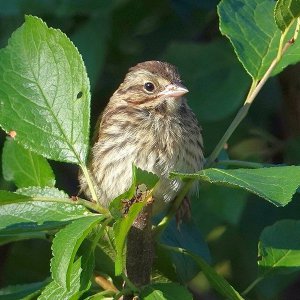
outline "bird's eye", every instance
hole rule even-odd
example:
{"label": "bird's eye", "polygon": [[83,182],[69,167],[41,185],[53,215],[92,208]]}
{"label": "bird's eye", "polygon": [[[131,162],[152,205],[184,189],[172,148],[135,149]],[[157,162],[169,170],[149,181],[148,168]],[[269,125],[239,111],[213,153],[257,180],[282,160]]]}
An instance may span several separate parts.
{"label": "bird's eye", "polygon": [[148,92],[153,92],[155,88],[154,84],[151,82],[146,82],[144,85],[144,89]]}

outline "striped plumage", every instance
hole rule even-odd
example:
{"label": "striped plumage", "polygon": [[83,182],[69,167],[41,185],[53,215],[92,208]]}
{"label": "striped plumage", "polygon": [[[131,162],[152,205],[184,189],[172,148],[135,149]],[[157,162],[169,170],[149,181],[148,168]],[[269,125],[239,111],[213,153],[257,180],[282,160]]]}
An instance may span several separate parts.
{"label": "striped plumage", "polygon": [[[108,206],[111,200],[127,190],[131,184],[132,177],[132,163],[142,169],[155,173],[160,177],[160,181],[154,192],[154,206],[157,212],[161,208],[162,204],[170,202],[183,184],[179,179],[167,179],[170,171],[195,172],[201,169],[203,165],[202,139],[201,130],[198,125],[197,119],[182,96],[187,91],[182,85],[176,69],[170,64],[157,61],[149,61],[140,64],[130,69],[123,82],[111,98],[101,117],[101,121],[96,130],[97,134],[95,143],[92,150],[89,168],[95,182],[99,199],[104,206]],[[82,176],[80,179],[82,188],[88,194],[85,180]]]}

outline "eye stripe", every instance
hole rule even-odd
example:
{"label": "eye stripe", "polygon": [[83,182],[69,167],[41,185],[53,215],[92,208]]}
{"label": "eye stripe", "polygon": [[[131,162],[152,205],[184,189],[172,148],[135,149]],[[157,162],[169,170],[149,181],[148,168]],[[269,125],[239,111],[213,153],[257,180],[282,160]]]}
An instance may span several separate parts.
{"label": "eye stripe", "polygon": [[135,105],[144,104],[144,103],[152,101],[157,99],[159,97],[155,96],[148,96],[140,100],[136,100],[126,99],[127,102]]}

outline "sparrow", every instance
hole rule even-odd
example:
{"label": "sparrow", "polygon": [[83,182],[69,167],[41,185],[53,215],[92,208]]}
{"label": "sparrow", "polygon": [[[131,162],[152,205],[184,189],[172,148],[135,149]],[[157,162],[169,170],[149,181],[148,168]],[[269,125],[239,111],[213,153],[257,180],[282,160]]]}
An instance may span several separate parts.
{"label": "sparrow", "polygon": [[[169,178],[170,172],[194,173],[202,169],[204,162],[202,133],[196,117],[184,97],[188,90],[182,83],[177,69],[169,63],[158,61],[145,61],[129,69],[124,80],[113,94],[99,119],[96,127],[94,143],[92,147],[88,167],[96,189],[97,196],[101,205],[107,208],[112,200],[129,189],[132,182],[132,163],[139,168],[155,174],[160,178],[153,192],[153,213],[155,214],[165,209],[173,200],[184,183],[178,178]],[[82,189],[89,198],[90,193],[84,176],[80,174],[80,183]],[[197,190],[197,182],[192,190]]]}

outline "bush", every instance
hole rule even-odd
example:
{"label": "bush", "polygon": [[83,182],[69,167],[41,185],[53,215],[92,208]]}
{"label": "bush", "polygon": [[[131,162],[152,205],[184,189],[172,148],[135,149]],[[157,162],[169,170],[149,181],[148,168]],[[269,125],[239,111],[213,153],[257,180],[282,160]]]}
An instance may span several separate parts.
{"label": "bush", "polygon": [[[5,259],[1,271],[3,287],[0,291],[0,299],[107,299],[133,293],[143,299],[190,299],[198,294],[205,295],[214,294],[211,288],[223,299],[243,299],[249,295],[254,299],[271,299],[279,295],[296,280],[299,270],[299,252],[300,248],[297,191],[300,185],[299,148],[299,105],[297,101],[297,65],[285,68],[300,61],[300,42],[298,37],[300,8],[298,1],[244,0],[222,0],[217,7],[220,31],[231,43],[215,31],[215,8],[212,2],[174,1],[170,4],[162,2],[106,1],[92,1],[28,2],[32,7],[24,10],[21,3],[5,4],[0,12],[3,16],[2,31],[3,41],[24,12],[41,16],[50,24],[67,32],[79,50],[62,31],[47,26],[40,18],[27,15],[23,24],[12,34],[7,46],[0,51],[0,125],[7,134],[3,147],[2,162],[3,180],[0,195],[0,241]],[[181,178],[186,184],[175,199],[175,205],[179,205],[195,179],[201,182],[200,197],[192,200],[192,221],[177,229],[172,208],[152,229],[155,236],[155,260],[152,279],[146,286],[139,287],[126,276],[125,259],[126,238],[133,222],[146,204],[149,195],[131,206],[126,217],[120,211],[121,200],[132,198],[138,184],[145,183],[150,193],[159,178],[133,166],[134,179],[130,190],[113,201],[108,210],[97,203],[73,196],[78,192],[74,169],[54,162],[70,163],[79,167],[93,189],[86,164],[90,141],[90,114],[91,87],[95,100],[108,98],[128,67],[151,56],[176,64],[190,91],[189,102],[203,126],[207,157],[205,169],[193,174],[173,173],[169,175]],[[94,101],[92,112],[100,111],[106,103]],[[71,185],[67,185],[68,174],[72,174]],[[256,97],[258,101],[249,109]]]}

